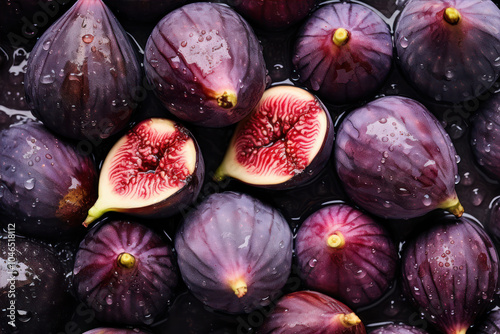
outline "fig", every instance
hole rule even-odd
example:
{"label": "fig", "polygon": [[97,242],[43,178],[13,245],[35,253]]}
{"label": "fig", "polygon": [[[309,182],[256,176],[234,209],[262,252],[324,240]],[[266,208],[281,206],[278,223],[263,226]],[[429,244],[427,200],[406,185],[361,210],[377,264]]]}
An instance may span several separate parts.
{"label": "fig", "polygon": [[261,100],[251,114],[237,125],[223,161],[215,173],[215,179],[220,181],[228,175],[251,185],[269,188],[283,189],[303,184],[317,175],[326,165],[330,157],[334,139],[334,127],[330,114],[324,105],[314,96],[302,88],[291,86],[275,86],[266,90]]}
{"label": "fig", "polygon": [[427,331],[417,327],[404,324],[389,324],[376,328],[376,329],[369,332],[371,334],[427,334]]}
{"label": "fig", "polygon": [[125,128],[137,104],[141,81],[141,67],[126,33],[110,11],[101,0],[79,0],[44,33],[37,42],[29,57],[25,77],[26,98],[35,117],[42,121],[46,127],[65,137],[85,141],[94,145]]}
{"label": "fig", "polygon": [[295,44],[292,60],[297,72],[300,76],[299,81],[315,92],[323,99],[336,104],[350,103],[373,94],[382,85],[389,73],[392,63],[392,37],[389,27],[380,16],[366,6],[354,3],[330,3],[321,7],[312,14],[298,33]]}
{"label": "fig", "polygon": [[97,172],[94,162],[90,157],[79,153],[74,145],[57,137],[47,130],[42,124],[35,122],[29,122],[25,124],[14,125],[0,132],[0,214],[4,219],[4,225],[11,223],[16,224],[16,232],[24,235],[53,240],[58,240],[62,238],[73,238],[78,234],[85,231],[81,224],[87,212],[97,197]]}
{"label": "fig", "polygon": [[333,204],[321,208],[308,217],[299,228],[295,241],[295,252],[298,264],[299,274],[309,288],[332,296],[351,307],[361,307],[379,300],[387,290],[396,276],[396,267],[399,257],[395,246],[388,232],[370,217],[346,204]]}
{"label": "fig", "polygon": [[500,333],[500,310],[498,309],[497,309],[490,312],[485,319],[480,322],[476,325],[474,327],[473,333],[478,334],[496,334]]}
{"label": "fig", "polygon": [[97,319],[101,321],[130,325],[152,324],[157,316],[165,311],[172,296],[178,280],[178,276],[170,246],[151,229],[135,222],[113,220],[92,229],[81,243],[75,257],[74,273],[74,284],[78,298],[94,311]]}
{"label": "fig", "polygon": [[474,116],[471,128],[471,147],[476,161],[485,172],[491,177],[497,180],[500,180],[500,171],[498,167],[500,163],[500,94],[496,94],[483,105],[479,111]]}
{"label": "fig", "polygon": [[415,87],[424,94],[437,101],[456,103],[472,99],[487,91],[500,76],[500,50],[498,46],[500,42],[500,9],[490,0],[409,0],[400,15],[395,30],[395,44],[401,69]]}
{"label": "fig", "polygon": [[498,256],[495,248],[491,240],[484,230],[476,223],[468,218],[463,217],[459,219],[454,217],[433,222],[432,226],[421,233],[414,239],[405,244],[402,256],[402,266],[403,286],[405,293],[424,316],[431,323],[441,332],[446,334],[457,333],[463,333],[481,316],[487,311],[495,295],[498,285]]}
{"label": "fig", "polygon": [[336,169],[347,193],[354,202],[373,214],[386,218],[405,219],[421,216],[437,208],[445,209],[457,216],[461,216],[464,210],[458,199],[455,189],[455,176],[457,172],[456,152],[451,140],[437,119],[420,102],[404,97],[390,96],[377,99],[349,113],[342,122],[337,134],[335,146]]}
{"label": "fig", "polygon": [[237,11],[252,23],[265,29],[271,31],[284,30],[298,23],[307,17],[317,3],[317,0],[265,0],[261,1],[243,0],[229,0],[228,2]]}
{"label": "fig", "polygon": [[298,291],[286,295],[279,300],[275,308],[271,313],[262,326],[258,329],[257,334],[282,334],[289,333],[302,334],[353,333],[366,334],[365,328],[359,317],[348,307],[342,303],[324,294],[314,291]]}
{"label": "fig", "polygon": [[182,277],[189,290],[206,305],[214,309],[229,313],[248,313],[260,307],[262,303],[269,303],[285,284],[291,271],[292,247],[292,233],[285,219],[277,210],[248,195],[234,192],[223,192],[210,195],[194,210],[188,213],[175,238],[175,248],[178,254],[178,263]]}
{"label": "fig", "polygon": [[83,334],[147,334],[148,332],[141,331],[136,329],[127,329],[107,328],[97,328],[92,330],[84,332]]}
{"label": "fig", "polygon": [[190,132],[183,126],[170,120],[158,118],[151,118],[142,121],[129,131],[122,138],[118,140],[108,153],[100,171],[99,188],[99,198],[89,210],[83,225],[87,226],[108,211],[124,212],[131,215],[149,218],[167,217],[176,213],[184,206],[188,206],[199,194],[203,179],[205,169],[202,154],[196,141]]}
{"label": "fig", "polygon": [[223,127],[238,122],[247,115],[258,102],[264,91],[266,84],[266,66],[258,39],[246,21],[230,7],[221,4],[200,2],[186,5],[166,15],[155,27],[146,44],[144,65],[147,77],[155,88],[154,90],[167,109],[176,116],[185,121],[202,126],[213,127]]}
{"label": "fig", "polygon": [[163,0],[159,1],[145,0],[103,0],[116,14],[120,18],[133,21],[148,23],[156,23],[164,16],[171,11],[187,3],[189,0]]}

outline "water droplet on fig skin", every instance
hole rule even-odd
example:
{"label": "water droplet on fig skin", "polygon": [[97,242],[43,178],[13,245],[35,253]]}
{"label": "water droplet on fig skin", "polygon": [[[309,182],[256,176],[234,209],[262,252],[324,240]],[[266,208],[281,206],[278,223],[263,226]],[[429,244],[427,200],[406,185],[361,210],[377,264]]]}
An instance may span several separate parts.
{"label": "water droplet on fig skin", "polygon": [[87,44],[91,43],[94,39],[94,36],[91,34],[87,34],[82,37],[82,41]]}

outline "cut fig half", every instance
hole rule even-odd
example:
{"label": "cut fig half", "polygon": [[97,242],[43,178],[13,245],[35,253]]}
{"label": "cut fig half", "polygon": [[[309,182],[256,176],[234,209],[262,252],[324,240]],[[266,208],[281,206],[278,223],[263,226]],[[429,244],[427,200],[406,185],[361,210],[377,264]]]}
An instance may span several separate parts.
{"label": "cut fig half", "polygon": [[95,204],[88,212],[88,216],[83,224],[87,226],[108,211],[124,212],[128,214],[149,218],[166,217],[173,215],[184,205],[189,205],[196,198],[199,193],[204,175],[204,164],[200,149],[195,139],[186,128],[168,119],[152,118],[143,121],[135,126],[112,147],[104,162],[100,173],[99,186],[99,196]]}
{"label": "cut fig half", "polygon": [[223,161],[216,172],[215,179],[220,181],[228,176],[251,185],[268,188],[283,189],[303,184],[318,174],[326,164],[331,154],[334,136],[334,129],[331,117],[325,106],[312,94],[301,88],[283,85],[270,88],[265,91],[262,98],[252,113],[238,124],[236,128]]}

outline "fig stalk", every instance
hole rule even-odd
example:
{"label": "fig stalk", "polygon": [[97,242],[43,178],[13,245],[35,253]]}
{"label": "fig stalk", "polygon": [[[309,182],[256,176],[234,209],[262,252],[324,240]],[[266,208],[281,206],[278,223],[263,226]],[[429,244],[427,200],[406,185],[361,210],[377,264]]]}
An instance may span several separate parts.
{"label": "fig stalk", "polygon": [[231,282],[230,285],[231,288],[237,296],[238,298],[242,298],[247,292],[248,290],[247,285],[244,280],[241,278]]}
{"label": "fig stalk", "polygon": [[123,268],[130,269],[134,267],[136,262],[135,258],[132,254],[124,252],[118,256],[117,261],[118,265]]}
{"label": "fig stalk", "polygon": [[441,208],[449,212],[458,218],[459,218],[463,215],[464,211],[464,209],[458,198],[453,198],[455,199],[444,201],[441,207]]}
{"label": "fig stalk", "polygon": [[444,13],[444,17],[445,21],[452,25],[457,25],[461,18],[460,12],[456,9],[452,7],[447,7]]}
{"label": "fig stalk", "polygon": [[339,314],[334,317],[334,319],[339,321],[345,328],[349,328],[357,325],[361,323],[361,321],[359,317],[353,312],[352,313],[344,314]]}
{"label": "fig stalk", "polygon": [[333,39],[334,44],[340,47],[344,45],[348,42],[349,38],[349,33],[346,29],[342,28],[339,28],[335,30],[332,41]]}
{"label": "fig stalk", "polygon": [[329,247],[336,249],[340,249],[344,247],[345,243],[345,239],[341,232],[337,231],[336,232],[329,236],[327,240],[327,243]]}

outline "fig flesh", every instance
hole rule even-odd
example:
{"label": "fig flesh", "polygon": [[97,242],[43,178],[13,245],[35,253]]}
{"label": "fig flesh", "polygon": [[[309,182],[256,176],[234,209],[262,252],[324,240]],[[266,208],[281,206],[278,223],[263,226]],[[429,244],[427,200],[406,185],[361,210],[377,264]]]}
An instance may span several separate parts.
{"label": "fig flesh", "polygon": [[383,83],[391,70],[393,46],[391,33],[389,27],[380,16],[366,6],[354,3],[330,3],[321,7],[312,14],[299,32],[295,44],[294,56],[292,60],[297,72],[300,76],[299,81],[311,89],[323,99],[336,104],[342,104],[354,101],[374,93]]}
{"label": "fig flesh", "polygon": [[175,238],[175,248],[178,254],[178,264],[185,283],[194,296],[211,308],[229,313],[248,313],[260,307],[262,303],[273,298],[285,284],[291,271],[292,247],[292,233],[285,219],[277,210],[247,195],[233,192],[225,192],[211,195],[186,217]]}
{"label": "fig flesh", "polygon": [[365,327],[357,315],[348,307],[342,303],[328,296],[318,292],[312,291],[298,291],[286,295],[278,301],[276,307],[265,321],[262,327],[258,329],[257,334],[285,334],[287,333],[306,334],[349,333],[364,334],[366,333]]}
{"label": "fig flesh", "polygon": [[248,114],[261,98],[266,85],[266,68],[260,44],[252,29],[244,19],[231,8],[222,4],[198,2],[186,5],[168,14],[155,27],[146,45],[144,63],[147,77],[154,86],[156,94],[170,112],[181,119],[202,126],[221,127],[236,123]]}
{"label": "fig flesh", "polygon": [[335,146],[336,169],[347,193],[354,202],[373,214],[386,218],[403,219],[417,217],[439,208],[447,210],[457,216],[461,216],[464,210],[458,199],[455,189],[455,176],[457,172],[456,153],[450,138],[436,118],[419,102],[405,97],[391,96],[377,99],[350,113],[342,122],[337,134]]}
{"label": "fig flesh", "polygon": [[261,100],[251,114],[238,124],[234,133],[223,161],[216,172],[215,179],[220,180],[228,176],[249,184],[262,187],[283,189],[302,184],[313,178],[325,167],[331,154],[334,138],[334,127],[330,114],[324,105],[313,95],[301,88],[290,86],[275,86],[266,90]]}
{"label": "fig flesh", "polygon": [[141,68],[126,33],[110,11],[101,0],[78,0],[75,5],[51,26],[38,40],[29,57],[25,78],[26,98],[35,117],[42,121],[47,128],[63,136],[95,144],[123,129],[127,124],[137,104],[137,91],[141,83]]}
{"label": "fig flesh", "polygon": [[173,289],[177,286],[178,277],[172,252],[170,246],[153,231],[145,226],[133,222],[119,221],[114,220],[96,227],[90,231],[80,245],[75,257],[74,273],[74,284],[78,298],[94,311],[97,319],[105,322],[131,325],[152,324],[157,316],[164,312],[173,294]]}
{"label": "fig flesh", "polygon": [[387,290],[395,278],[398,259],[398,254],[389,234],[384,228],[367,215],[345,204],[335,204],[321,208],[306,219],[299,228],[295,241],[295,252],[298,262],[299,274],[309,288],[328,294],[351,307],[359,307],[367,305],[380,299]]}
{"label": "fig flesh", "polygon": [[455,103],[471,99],[478,96],[488,90],[500,76],[499,56],[500,34],[500,9],[490,0],[412,0],[407,3],[400,16],[395,29],[395,44],[401,68],[411,83],[423,93],[435,100]]}
{"label": "fig flesh", "polygon": [[452,219],[434,222],[433,226],[420,234],[413,240],[406,244],[403,252],[402,259],[403,286],[405,293],[429,322],[435,325],[440,332],[448,334],[464,333],[476,320],[486,312],[494,297],[498,286],[498,257],[497,252],[491,240],[484,230],[476,223],[466,218]]}
{"label": "fig flesh", "polygon": [[152,118],[141,122],[115,143],[105,159],[100,172],[99,187],[99,196],[96,202],[89,210],[84,225],[88,225],[109,211],[123,212],[132,215],[150,218],[157,217],[168,217],[179,211],[182,205],[188,206],[199,194],[203,179],[205,169],[202,154],[196,141],[189,130],[177,123],[166,119]]}

